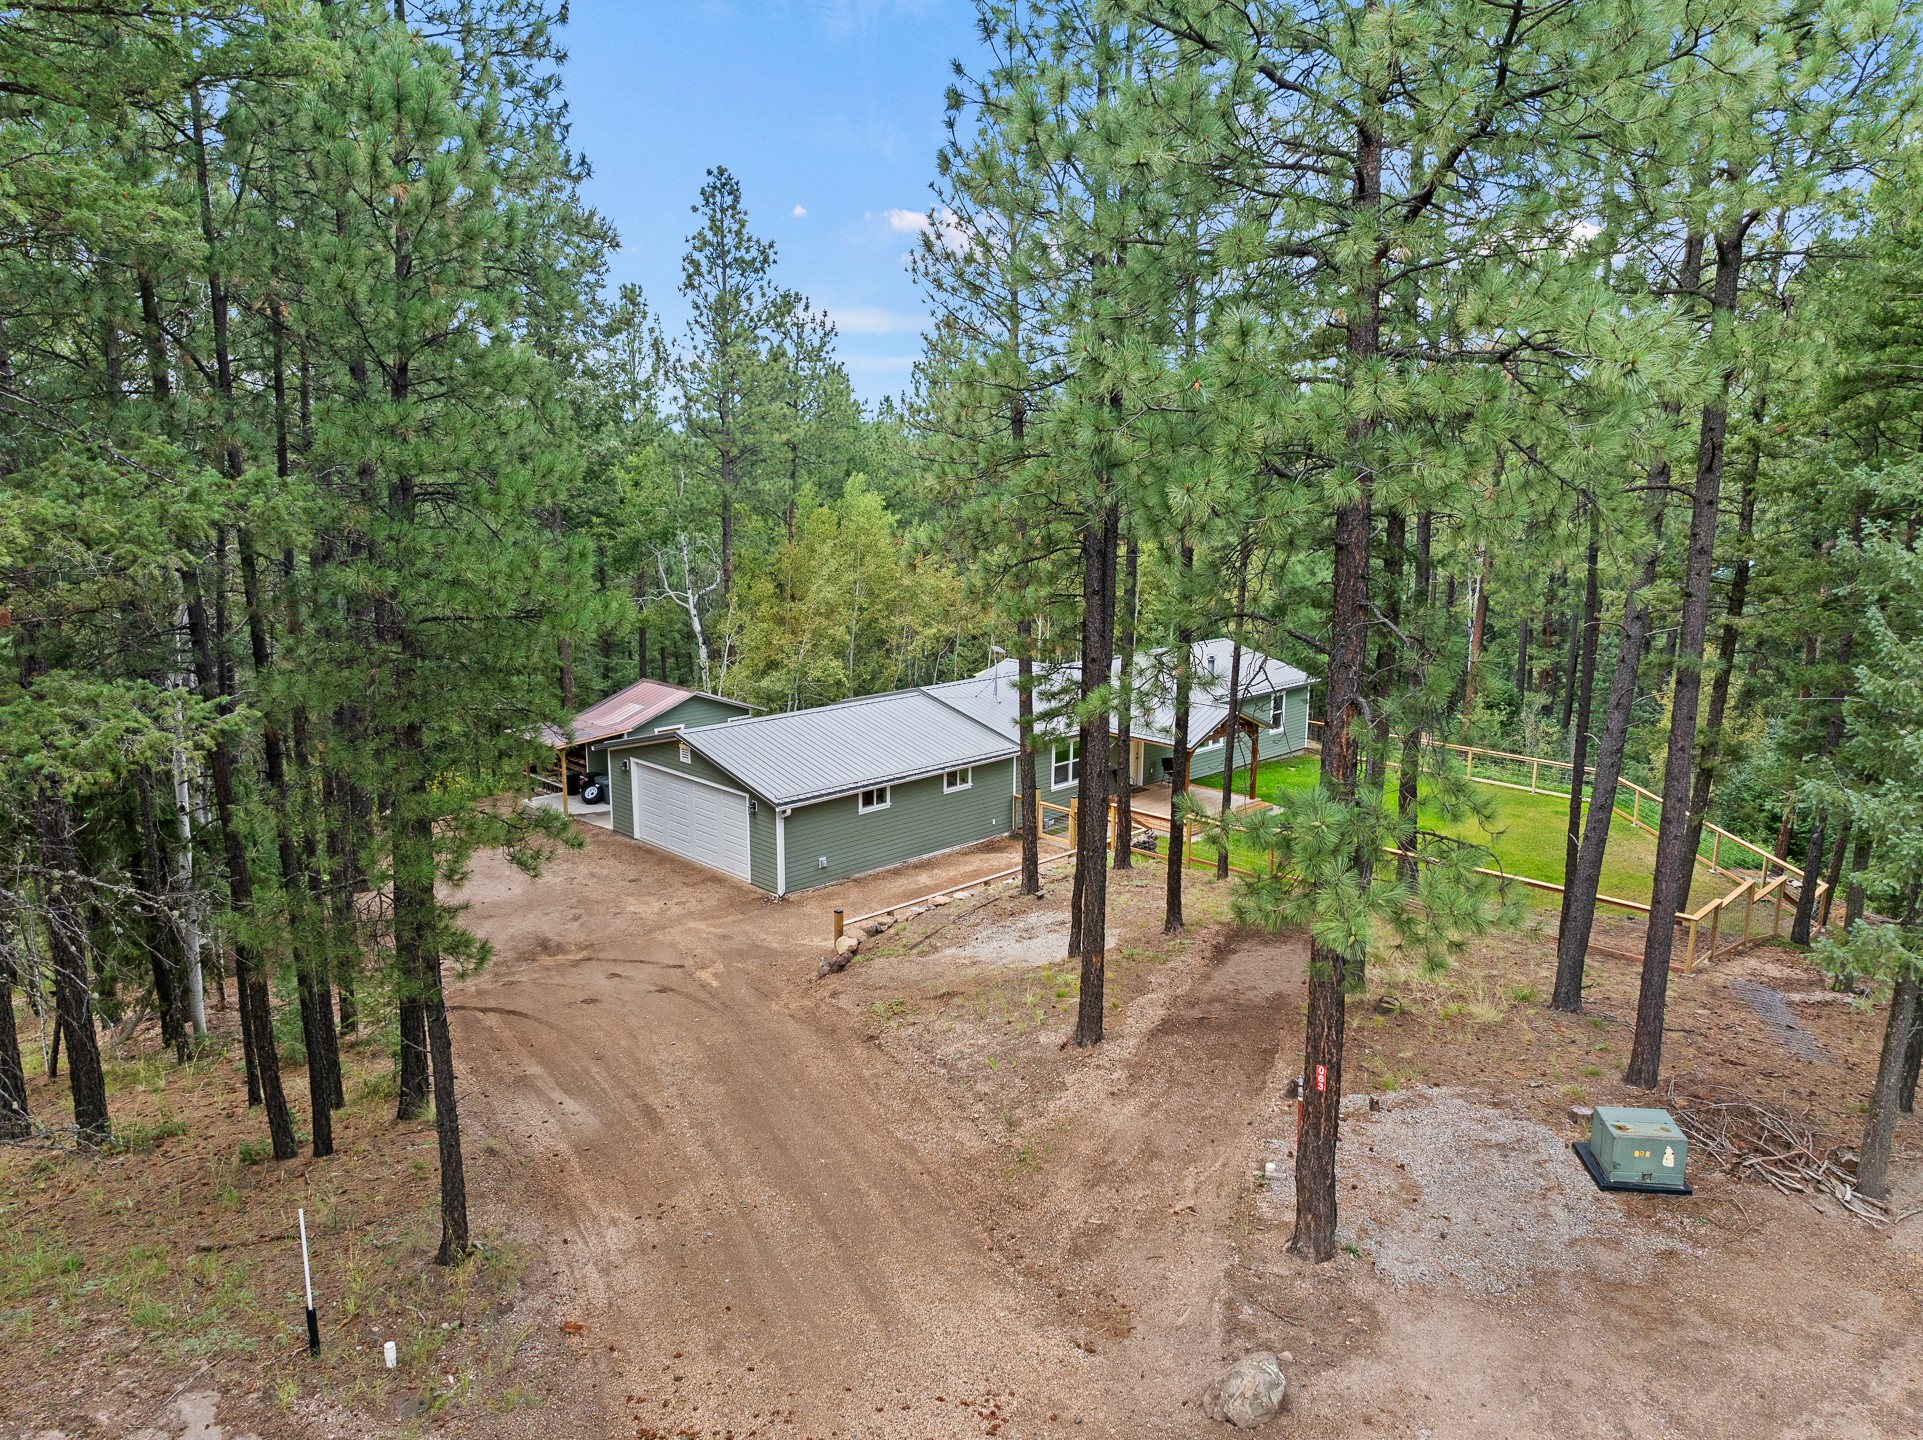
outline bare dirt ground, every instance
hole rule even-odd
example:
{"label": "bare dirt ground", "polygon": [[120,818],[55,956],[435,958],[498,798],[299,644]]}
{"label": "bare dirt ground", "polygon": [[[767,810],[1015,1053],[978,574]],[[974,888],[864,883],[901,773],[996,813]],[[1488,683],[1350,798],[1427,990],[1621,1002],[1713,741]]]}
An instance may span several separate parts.
{"label": "bare dirt ground", "polygon": [[[1634,994],[1631,966],[1597,966],[1586,1018],[1550,1017],[1541,1007],[1549,949],[1540,933],[1501,938],[1437,981],[1382,966],[1353,1022],[1355,1087],[1412,1094],[1345,1127],[1344,1220],[1352,1252],[1313,1270],[1287,1256],[1292,1105],[1281,1097],[1300,1040],[1301,944],[1228,928],[1214,887],[1193,883],[1189,938],[1160,941],[1160,869],[1117,878],[1109,1041],[1093,1054],[1065,1050],[1076,977],[1059,959],[1064,876],[1041,903],[993,890],[895,929],[840,976],[813,981],[832,903],[856,913],[944,882],[904,872],[777,904],[608,838],[537,880],[477,871],[469,918],[498,945],[496,964],[459,996],[460,1037],[504,1201],[556,1268],[555,1314],[579,1321],[583,1371],[611,1418],[638,1435],[1207,1435],[1198,1394],[1225,1362],[1255,1347],[1287,1353],[1293,1393],[1277,1435],[1900,1436],[1919,1427],[1918,1285],[1923,1226],[1911,1219],[1888,1233],[1698,1168],[1695,1200],[1600,1195],[1568,1154],[1570,1103],[1616,1100]],[[1765,949],[1676,983],[1668,1067],[1681,1086],[1728,1082],[1854,1127],[1880,1020],[1832,1003],[1788,1002],[1830,1058],[1810,1066],[1727,983],[1741,977],[1796,997],[1822,988],[1797,956]],[[1905,1122],[1902,1208],[1917,1188],[1914,1122]],[[948,858],[948,878],[999,867],[999,854]]]}
{"label": "bare dirt ground", "polygon": [[[474,1208],[488,1263],[452,1283],[430,1269],[431,1132],[384,1124],[375,1076],[353,1142],[363,1175],[179,1155],[178,1196],[224,1238],[280,1242],[284,1208],[324,1196],[333,1296],[362,1287],[357,1313],[333,1319],[326,1386],[304,1385],[295,1308],[246,1365],[217,1349],[211,1370],[178,1345],[160,1364],[137,1310],[138,1266],[104,1309],[78,1282],[58,1293],[75,1318],[55,1326],[0,1305],[0,1382],[31,1378],[64,1408],[0,1407],[0,1437],[434,1434],[515,1437],[1197,1437],[1229,1431],[1198,1413],[1202,1387],[1252,1348],[1282,1353],[1290,1403],[1265,1434],[1308,1437],[1865,1437],[1923,1434],[1923,1217],[1884,1230],[1693,1163],[1694,1198],[1601,1195],[1570,1156],[1571,1105],[1638,1100],[1618,1084],[1634,1005],[1634,966],[1593,962],[1584,1017],[1544,1010],[1554,946],[1537,930],[1482,943],[1440,977],[1378,962],[1351,1010],[1349,1088],[1385,1102],[1343,1122],[1341,1255],[1315,1268],[1291,1258],[1293,1105],[1283,1090],[1298,1063],[1305,963],[1300,940],[1231,927],[1225,888],[1192,878],[1185,937],[1162,939],[1160,867],[1114,876],[1106,1043],[1090,1053],[1067,1048],[1078,977],[1061,959],[1067,874],[1038,902],[996,886],[892,929],[840,974],[816,980],[835,904],[855,915],[1004,867],[1009,849],[994,845],[780,902],[596,829],[534,880],[484,856],[460,897],[495,958],[451,993]],[[1673,983],[1664,1103],[1727,1087],[1803,1111],[1841,1144],[1854,1141],[1883,1017],[1819,998],[1823,983],[1794,952],[1762,948]],[[89,1201],[115,1192],[101,1164],[47,1158],[0,1178],[34,1225],[61,1224],[92,1266],[115,1242],[82,1224]],[[366,1378],[382,1334],[421,1341],[407,1386]],[[1900,1128],[1897,1213],[1923,1207],[1918,1121]],[[293,1296],[284,1264],[252,1275],[268,1307]],[[126,1403],[89,1406],[88,1363]],[[168,1171],[140,1168],[155,1196]]]}

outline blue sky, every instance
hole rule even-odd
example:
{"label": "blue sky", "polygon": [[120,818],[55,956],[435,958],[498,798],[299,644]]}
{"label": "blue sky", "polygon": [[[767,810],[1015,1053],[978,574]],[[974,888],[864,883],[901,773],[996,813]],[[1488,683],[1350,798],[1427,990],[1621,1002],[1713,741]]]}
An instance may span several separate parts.
{"label": "blue sky", "polygon": [[926,313],[904,264],[927,209],[953,58],[973,63],[979,53],[968,0],[575,0],[564,38],[573,145],[594,167],[585,198],[616,226],[622,243],[611,264],[611,282],[638,282],[675,337],[686,315],[678,293],[679,257],[694,220],[689,211],[709,166],[726,165],[740,181],[754,230],[778,245],[777,279],[827,308],[839,325],[841,353],[858,395],[870,402],[906,387]]}

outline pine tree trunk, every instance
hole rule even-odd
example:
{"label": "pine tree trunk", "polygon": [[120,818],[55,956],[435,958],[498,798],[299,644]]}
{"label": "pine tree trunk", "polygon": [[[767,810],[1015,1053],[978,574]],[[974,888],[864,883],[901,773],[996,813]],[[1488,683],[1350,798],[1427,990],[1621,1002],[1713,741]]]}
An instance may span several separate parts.
{"label": "pine tree trunk", "polygon": [[[1295,1171],[1296,1216],[1289,1249],[1318,1263],[1334,1257],[1337,1220],[1336,1162],[1343,1069],[1349,956],[1317,939],[1310,946],[1301,1121]],[[1357,812],[1358,751],[1369,628],[1372,484],[1364,464],[1356,501],[1340,506],[1334,513],[1329,644],[1320,778],[1323,791],[1335,805]],[[1383,159],[1380,96],[1371,96],[1357,126],[1353,207],[1371,225],[1380,202]],[[1361,282],[1348,318],[1347,354],[1351,383],[1377,359],[1381,325],[1380,255]],[[1375,858],[1365,841],[1349,859],[1344,879],[1367,891]],[[1350,440],[1359,448],[1368,442],[1373,423],[1364,419],[1353,425]]]}
{"label": "pine tree trunk", "polygon": [[1116,831],[1114,854],[1114,869],[1132,869],[1132,714],[1134,702],[1134,672],[1139,564],[1139,547],[1132,529],[1126,541],[1122,591],[1119,604],[1119,683],[1116,708],[1118,719],[1115,765]]}
{"label": "pine tree trunk", "polygon": [[1395,663],[1402,622],[1402,585],[1406,554],[1406,519],[1400,507],[1391,509],[1384,522],[1383,568],[1385,593],[1383,610],[1386,622],[1377,638],[1370,699],[1372,711],[1370,750],[1366,762],[1366,790],[1372,800],[1383,795],[1386,786],[1390,747],[1392,698],[1398,676],[1407,676],[1410,666]]}
{"label": "pine tree trunk", "polygon": [[[1664,1017],[1677,914],[1685,904],[1695,857],[1685,846],[1692,829],[1691,787],[1722,475],[1725,462],[1728,418],[1726,398],[1733,376],[1726,373],[1720,397],[1703,408],[1681,596],[1680,622],[1675,634],[1676,664],[1672,690],[1671,714],[1637,1017],[1625,1082],[1635,1088],[1652,1089],[1659,1080]],[[1745,221],[1716,237],[1713,331],[1727,327],[1737,304]],[[1694,817],[1694,831],[1700,835],[1701,817]]]}
{"label": "pine tree trunk", "polygon": [[[298,1147],[282,1086],[274,1040],[268,980],[250,943],[238,933],[233,938],[237,998],[241,1011],[244,1043],[250,1039],[253,1066],[267,1117],[274,1158],[280,1160],[293,1159]],[[216,739],[209,760],[228,876],[230,902],[235,915],[243,922],[254,914],[251,864],[240,828],[230,740]],[[184,576],[187,589],[189,625],[197,677],[203,696],[215,698],[223,714],[232,711],[232,692],[220,682],[226,667],[219,666],[197,571]],[[224,546],[224,537],[217,537],[217,551]]]}
{"label": "pine tree trunk", "polygon": [[94,1020],[88,934],[70,889],[71,878],[79,873],[70,817],[63,794],[53,780],[43,777],[34,789],[34,821],[41,858],[41,884],[52,963],[58,1033],[64,1039],[76,1130],[82,1145],[103,1146],[111,1137],[106,1088]]}
{"label": "pine tree trunk", "polygon": [[[292,801],[286,773],[284,736],[272,716],[266,716],[262,730],[264,779],[271,802],[281,882],[281,902],[296,975],[309,1085],[312,1153],[316,1159],[333,1154],[331,1116],[337,1085],[331,1071],[331,1002],[325,992],[325,978],[317,978],[311,919],[307,905],[307,883],[299,862]],[[239,530],[238,547],[253,664],[257,680],[266,676],[271,665],[257,558],[250,529]]]}
{"label": "pine tree trunk", "polygon": [[1816,926],[1819,930],[1828,927],[1833,903],[1841,880],[1843,865],[1852,827],[1850,817],[1846,812],[1830,849],[1829,859],[1825,872],[1825,889]]}
{"label": "pine tree trunk", "polygon": [[[1811,833],[1803,870],[1803,876],[1790,933],[1791,943],[1806,947],[1812,943],[1818,890],[1828,846],[1829,812],[1818,811]],[[1831,702],[1819,762],[1826,761],[1834,754],[1841,743],[1844,731],[1844,713],[1841,695]],[[1853,649],[1854,632],[1846,632],[1839,643],[1836,664],[1840,673],[1847,673]]]}
{"label": "pine tree trunk", "polygon": [[1103,1037],[1106,933],[1109,740],[1108,705],[1090,707],[1090,698],[1109,689],[1114,645],[1116,554],[1119,531],[1119,509],[1112,503],[1090,518],[1083,531],[1083,612],[1081,669],[1083,708],[1079,730],[1077,869],[1077,956],[1080,962],[1080,994],[1073,1042],[1082,1048],[1099,1044]]}
{"label": "pine tree trunk", "polygon": [[1920,1073],[1923,1068],[1923,993],[1920,994],[1904,1051],[1898,1097],[1898,1108],[1902,1114],[1913,1114]]}
{"label": "pine tree trunk", "polygon": [[358,1026],[357,982],[361,966],[361,932],[355,900],[362,887],[357,836],[362,833],[365,808],[361,791],[331,766],[322,773],[323,805],[334,818],[328,833],[328,884],[331,906],[333,977],[338,994],[338,1034],[344,1037],[356,1033]]}
{"label": "pine tree trunk", "polygon": [[[1578,661],[1569,687],[1574,704],[1569,797],[1563,874],[1566,886],[1577,871],[1583,824],[1584,797],[1600,623],[1599,559],[1601,536],[1600,507],[1590,500],[1589,541],[1585,565],[1585,589],[1579,615],[1571,633],[1572,654]],[[1573,1013],[1581,1012],[1581,956],[1567,975],[1560,963],[1550,1008]],[[1567,924],[1570,890],[1566,887],[1559,909],[1558,936]],[[1565,729],[1572,721],[1565,711]]]}
{"label": "pine tree trunk", "polygon": [[[1170,777],[1170,803],[1171,823],[1166,871],[1164,935],[1178,935],[1185,927],[1183,887],[1186,842],[1185,823],[1180,811],[1188,789],[1191,758],[1189,741],[1190,713],[1192,704],[1194,631],[1185,625],[1178,632],[1174,684],[1173,744]],[[1193,567],[1193,546],[1184,538],[1181,545],[1182,568],[1186,578]],[[1185,597],[1183,615],[1187,614]]]}
{"label": "pine tree trunk", "polygon": [[1860,877],[1868,864],[1871,852],[1870,830],[1866,827],[1858,830],[1851,862],[1851,880],[1847,889],[1844,925],[1846,933],[1862,919],[1865,907],[1865,893]]}
{"label": "pine tree trunk", "polygon": [[[1430,612],[1433,607],[1433,514],[1425,511],[1418,513],[1414,565],[1414,592],[1417,606],[1424,611],[1423,643],[1407,655],[1409,691],[1419,694],[1426,688],[1430,667]],[[1405,849],[1411,849],[1419,826],[1419,803],[1423,732],[1429,719],[1426,697],[1419,715],[1412,717],[1402,737],[1397,793],[1397,830]],[[1419,884],[1418,863],[1413,853],[1406,854],[1399,863],[1399,880],[1413,894]]]}
{"label": "pine tree trunk", "polygon": [[13,991],[18,979],[12,939],[16,922],[10,899],[0,891],[0,1142],[25,1139],[31,1132],[26,1076],[16,1025],[13,1001]]}
{"label": "pine tree trunk", "polygon": [[[1753,531],[1762,440],[1760,432],[1765,410],[1759,398],[1751,418],[1757,432],[1742,479],[1737,550],[1716,657],[1710,697],[1689,808],[1685,854],[1694,858],[1699,852],[1706,815],[1726,747],[1722,730],[1729,696],[1752,565],[1749,542]],[[1689,908],[1693,862],[1687,871],[1678,910]]]}
{"label": "pine tree trunk", "polygon": [[441,962],[437,948],[422,961],[421,970],[426,986],[425,1016],[431,1054],[441,1194],[442,1236],[435,1263],[444,1266],[455,1264],[471,1251],[464,1167],[456,1097],[456,1084],[450,1031],[442,985]]}
{"label": "pine tree trunk", "polygon": [[1888,1176],[1906,1055],[1917,1018],[1919,982],[1915,975],[1904,975],[1893,987],[1878,1070],[1869,1101],[1857,1172],[1856,1189],[1875,1201],[1889,1198]]}
{"label": "pine tree trunk", "polygon": [[[1228,710],[1225,726],[1220,819],[1225,831],[1233,809],[1237,746],[1241,732],[1240,703],[1240,677],[1242,649],[1239,638],[1241,619],[1246,607],[1248,561],[1245,556],[1240,567],[1236,600],[1228,693]],[[1217,849],[1216,872],[1218,880],[1226,880],[1229,873],[1229,851],[1226,836]]]}
{"label": "pine tree trunk", "polygon": [[1572,608],[1561,687],[1559,727],[1567,736],[1572,726],[1579,672],[1581,652],[1587,614],[1585,606],[1580,601]]}
{"label": "pine tree trunk", "polygon": [[1034,625],[1032,618],[1024,617],[1016,622],[1019,754],[1018,763],[1021,845],[1021,892],[1030,896],[1041,896],[1040,861],[1040,817],[1034,732],[1033,665]]}
{"label": "pine tree trunk", "polygon": [[149,945],[156,1001],[160,1014],[163,1042],[175,1048],[177,1063],[185,1063],[189,1053],[190,1038],[183,993],[184,950],[179,929],[163,900],[167,889],[165,863],[160,844],[151,771],[144,765],[136,769],[137,846],[145,895],[141,904],[150,921]]}
{"label": "pine tree trunk", "polygon": [[1662,493],[1670,481],[1668,461],[1658,460],[1651,468],[1649,483],[1652,534],[1645,557],[1624,598],[1624,610],[1578,854],[1574,870],[1566,870],[1552,1008],[1573,1013],[1580,1010],[1583,969],[1594,922],[1596,900],[1631,721],[1638,676],[1653,621],[1646,592],[1656,578],[1661,556]]}
{"label": "pine tree trunk", "polygon": [[[1310,945],[1309,994],[1305,1036],[1303,1106],[1296,1159],[1296,1220],[1290,1249],[1317,1262],[1334,1258],[1337,1217],[1335,1164],[1338,1135],[1350,956],[1314,939]],[[1341,508],[1336,514],[1332,617],[1320,774],[1324,791],[1339,805],[1358,805],[1358,733],[1367,642],[1370,516],[1366,488],[1361,503]],[[1349,861],[1349,870],[1366,889],[1374,858],[1361,849]]]}

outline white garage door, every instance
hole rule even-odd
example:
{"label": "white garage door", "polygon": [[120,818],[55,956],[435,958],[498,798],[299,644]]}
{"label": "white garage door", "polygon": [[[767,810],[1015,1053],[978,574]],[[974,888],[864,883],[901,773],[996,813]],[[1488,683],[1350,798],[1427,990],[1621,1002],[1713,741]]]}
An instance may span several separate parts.
{"label": "white garage door", "polygon": [[638,761],[631,761],[635,807],[635,831],[639,839],[745,881],[751,880],[747,794],[673,773]]}

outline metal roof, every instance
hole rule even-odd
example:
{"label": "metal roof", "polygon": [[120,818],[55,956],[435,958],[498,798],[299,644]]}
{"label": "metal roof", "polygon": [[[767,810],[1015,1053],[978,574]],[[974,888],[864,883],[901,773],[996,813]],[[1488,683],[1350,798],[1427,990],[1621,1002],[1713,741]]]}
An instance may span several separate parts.
{"label": "metal roof", "polygon": [[[922,687],[924,692],[981,723],[1010,741],[1019,741],[1019,674],[1017,661],[1005,659],[974,676]],[[1061,716],[1075,702],[1079,670],[1076,666],[1048,667],[1037,665],[1034,682],[1034,710],[1038,729],[1046,733],[1064,728]]]}
{"label": "metal roof", "polygon": [[684,730],[676,737],[775,805],[793,806],[1014,756],[1018,747],[1002,735],[919,689],[848,700],[815,708],[740,719]]}
{"label": "metal roof", "polygon": [[[1017,662],[1006,658],[971,678],[924,687],[927,693],[1012,740],[1019,740]],[[1139,651],[1134,677],[1135,697],[1132,737],[1172,743],[1174,728],[1174,650],[1164,648]],[[1190,738],[1203,738],[1221,728],[1227,717],[1227,690],[1234,642],[1220,637],[1196,643],[1193,654]],[[1080,665],[1073,663],[1035,665],[1035,712],[1041,734],[1063,734],[1069,727],[1063,718],[1074,702],[1079,685]],[[1299,688],[1313,683],[1304,671],[1244,646],[1241,656],[1240,690],[1243,695],[1271,693]],[[1119,679],[1119,659],[1114,672]]]}
{"label": "metal roof", "polygon": [[690,698],[706,697],[751,713],[754,708],[742,702],[695,691],[663,681],[643,679],[577,713],[566,730],[549,724],[542,727],[543,742],[552,747],[592,742],[614,735],[624,735]]}

